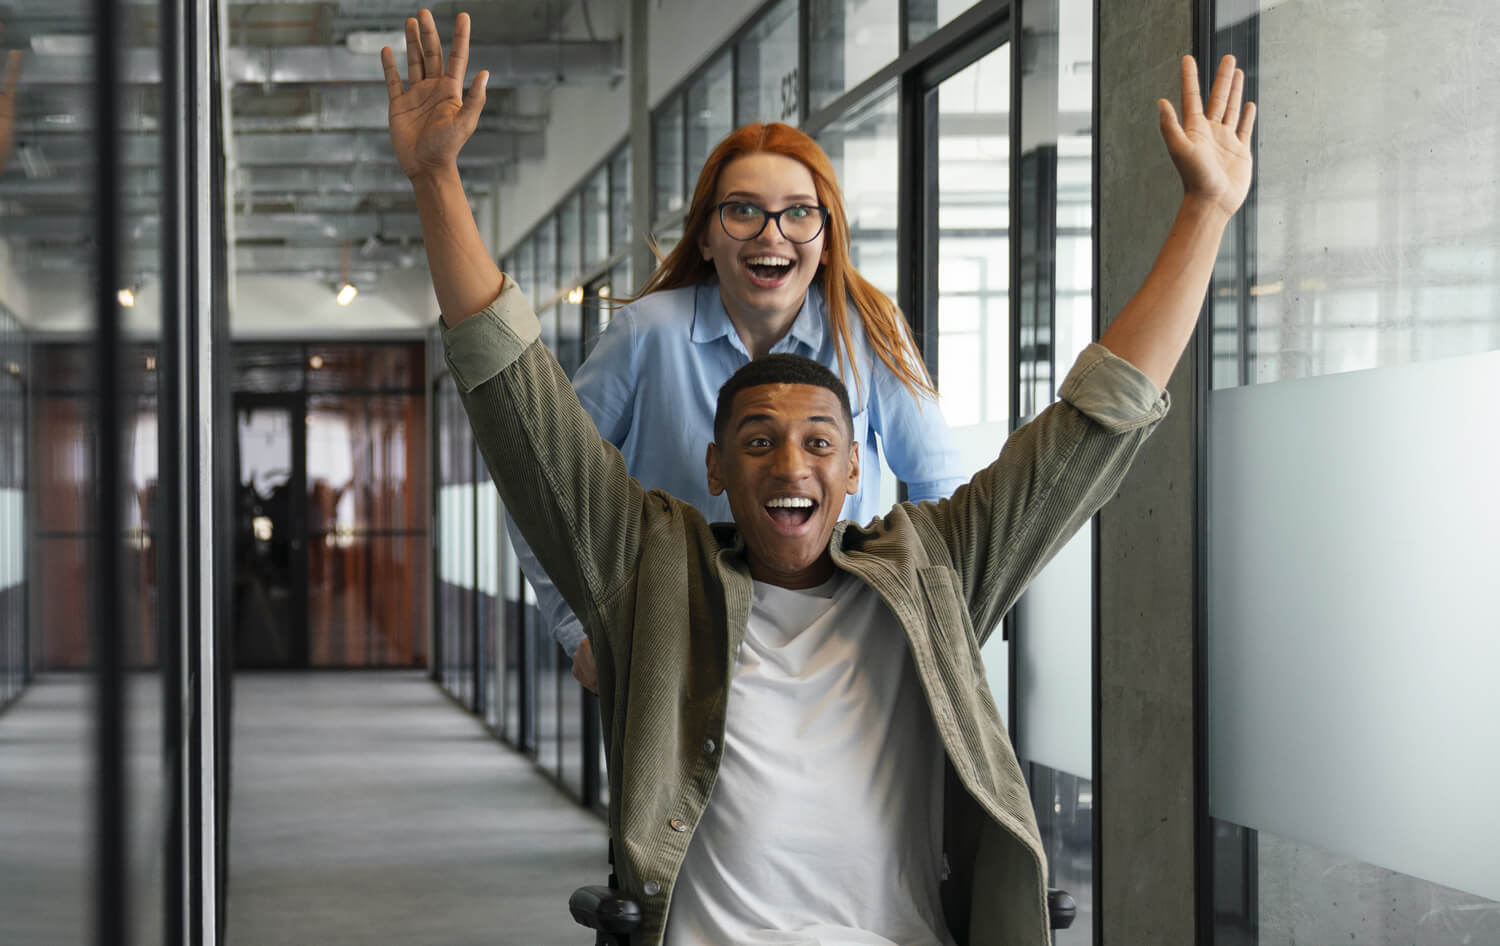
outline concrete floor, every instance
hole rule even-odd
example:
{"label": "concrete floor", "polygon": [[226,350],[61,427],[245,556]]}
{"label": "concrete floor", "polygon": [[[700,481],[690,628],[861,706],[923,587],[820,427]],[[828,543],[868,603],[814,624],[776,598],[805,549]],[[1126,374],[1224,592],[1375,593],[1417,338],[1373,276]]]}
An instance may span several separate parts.
{"label": "concrete floor", "polygon": [[242,674],[236,679],[227,946],[367,946],[378,943],[465,946],[580,944],[591,942],[588,931],[574,924],[565,907],[569,893],[579,884],[600,882],[607,870],[605,826],[537,774],[532,763],[496,742],[477,719],[459,710],[419,673]]}

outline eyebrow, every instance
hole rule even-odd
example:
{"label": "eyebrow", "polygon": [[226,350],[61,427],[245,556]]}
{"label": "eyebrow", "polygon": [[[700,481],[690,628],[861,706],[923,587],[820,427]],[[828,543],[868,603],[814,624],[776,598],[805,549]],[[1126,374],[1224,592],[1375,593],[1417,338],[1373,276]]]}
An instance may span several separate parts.
{"label": "eyebrow", "polygon": [[[751,423],[760,422],[774,422],[773,415],[762,413],[744,415],[734,429],[736,433]],[[827,424],[832,426],[839,427],[839,422],[836,418],[826,415],[811,415],[804,419],[809,422]]]}
{"label": "eyebrow", "polygon": [[[740,191],[735,191],[725,195],[723,200],[741,200],[749,202],[755,202],[765,200],[762,195]],[[791,203],[817,204],[816,196],[804,194],[794,194],[785,199]]]}

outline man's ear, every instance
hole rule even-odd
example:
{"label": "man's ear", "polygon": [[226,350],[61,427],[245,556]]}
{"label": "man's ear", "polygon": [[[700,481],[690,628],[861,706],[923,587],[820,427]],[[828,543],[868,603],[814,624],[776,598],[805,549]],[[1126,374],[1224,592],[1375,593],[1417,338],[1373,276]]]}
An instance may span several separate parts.
{"label": "man's ear", "polygon": [[860,477],[860,464],[859,443],[855,440],[851,445],[851,460],[850,471],[846,488],[846,495],[854,495],[858,492]]}
{"label": "man's ear", "polygon": [[722,495],[725,491],[725,487],[721,477],[715,443],[709,442],[706,454],[706,463],[708,484],[711,495],[716,496]]}

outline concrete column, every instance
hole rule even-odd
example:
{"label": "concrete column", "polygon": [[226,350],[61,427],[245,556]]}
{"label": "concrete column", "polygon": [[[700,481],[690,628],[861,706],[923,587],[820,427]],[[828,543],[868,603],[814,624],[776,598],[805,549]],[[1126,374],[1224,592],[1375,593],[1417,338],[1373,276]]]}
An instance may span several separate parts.
{"label": "concrete column", "polygon": [[[1101,512],[1099,530],[1100,589],[1098,826],[1102,861],[1098,889],[1104,946],[1190,946],[1195,934],[1193,677],[1195,456],[1194,350],[1191,346],[1169,384],[1173,410],[1145,446],[1117,498]],[[1194,14],[1192,0],[1118,0],[1098,4],[1099,292],[1102,320],[1106,325],[1140,285],[1172,221],[1183,192],[1159,135],[1155,102],[1158,97],[1178,98],[1179,56],[1192,50]]]}
{"label": "concrete column", "polygon": [[650,0],[630,0],[628,79],[630,86],[630,132],[632,198],[631,228],[632,292],[637,291],[656,266],[656,260],[645,240],[651,229],[653,196],[652,191],[654,156],[650,116],[649,85],[650,56],[649,51],[649,24]]}

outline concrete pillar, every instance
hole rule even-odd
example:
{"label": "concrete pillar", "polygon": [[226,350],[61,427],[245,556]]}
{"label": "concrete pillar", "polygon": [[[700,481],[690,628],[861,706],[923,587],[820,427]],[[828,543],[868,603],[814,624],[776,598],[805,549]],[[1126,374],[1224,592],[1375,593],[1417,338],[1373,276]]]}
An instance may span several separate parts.
{"label": "concrete pillar", "polygon": [[[1195,379],[1198,368],[1191,345],[1169,385],[1173,410],[1145,446],[1117,498],[1101,512],[1099,527],[1100,592],[1098,825],[1102,860],[1098,891],[1103,946],[1189,946],[1195,939],[1194,800],[1194,645]],[[1192,0],[1122,0],[1098,4],[1099,171],[1098,284],[1101,318],[1106,325],[1143,281],[1179,204],[1182,191],[1159,134],[1154,101],[1160,97],[1178,100],[1179,56],[1192,50],[1194,16]]]}

